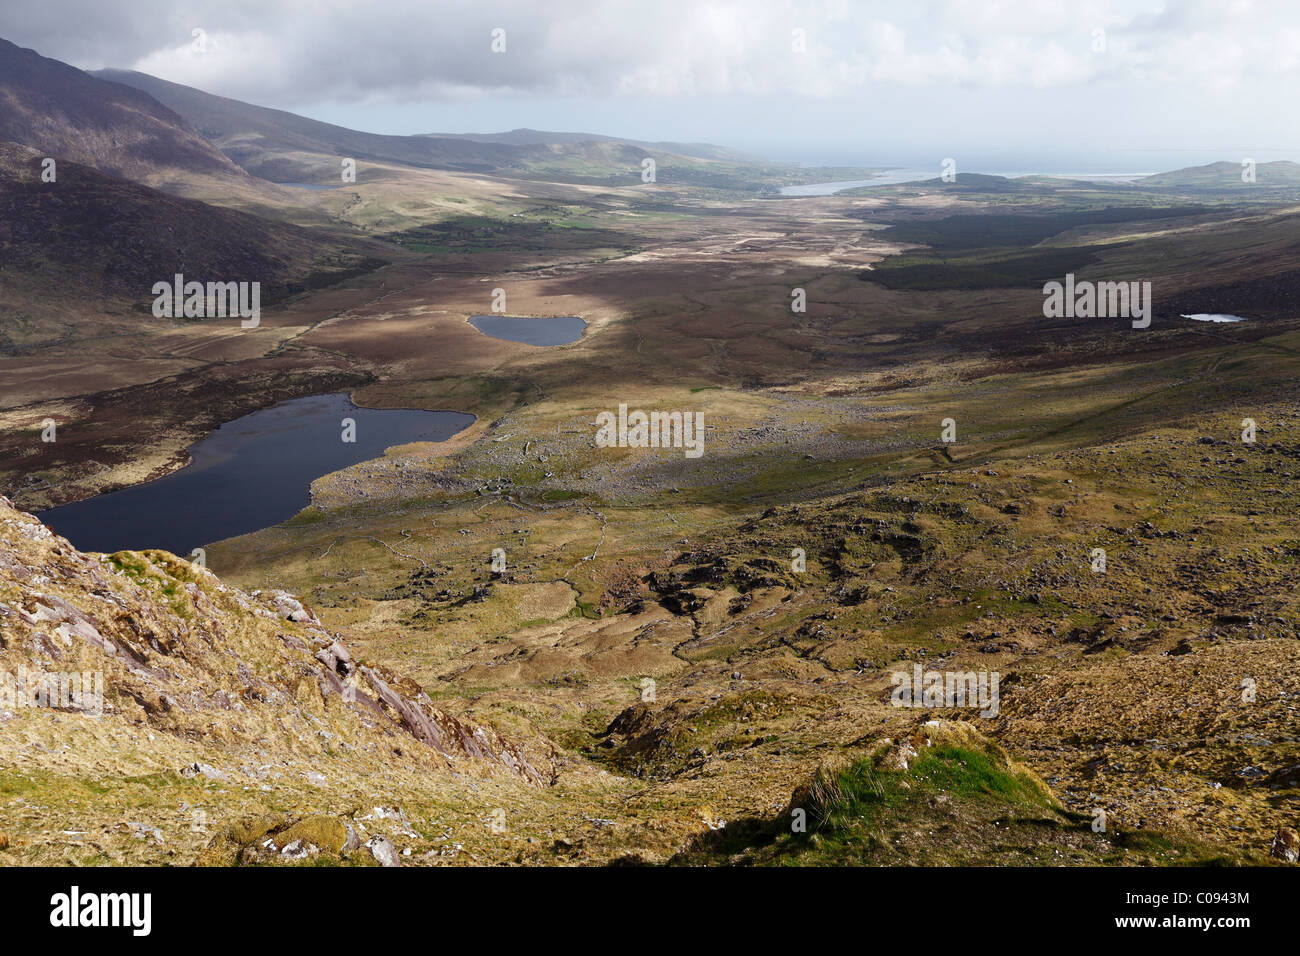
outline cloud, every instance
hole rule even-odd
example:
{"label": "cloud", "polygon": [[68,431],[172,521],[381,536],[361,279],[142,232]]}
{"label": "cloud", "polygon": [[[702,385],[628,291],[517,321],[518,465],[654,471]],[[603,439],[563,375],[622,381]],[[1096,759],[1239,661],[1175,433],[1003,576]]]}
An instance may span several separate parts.
{"label": "cloud", "polygon": [[[0,10],[0,35],[84,67],[125,66],[216,93],[287,108],[326,101],[403,103],[458,100],[510,92],[552,96],[677,97],[739,93],[830,98],[909,88],[1078,89],[1116,81],[1232,91],[1300,75],[1300,40],[1288,0],[1149,0],[914,0],[909,4],[811,0],[657,0],[653,3],[615,0],[493,0],[464,4],[411,0],[197,0],[183,9],[162,0],[46,0],[37,6]],[[505,29],[506,52],[492,52],[491,30]],[[806,51],[795,51],[794,29],[805,31]],[[192,42],[194,29],[206,31],[201,51]],[[1094,49],[1097,30],[1104,31],[1104,50]]]}

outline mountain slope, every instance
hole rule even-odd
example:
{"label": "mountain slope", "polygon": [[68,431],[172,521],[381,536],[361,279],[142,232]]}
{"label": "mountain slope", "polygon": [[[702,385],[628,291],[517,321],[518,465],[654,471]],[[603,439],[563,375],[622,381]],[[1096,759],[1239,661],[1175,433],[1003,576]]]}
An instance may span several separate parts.
{"label": "mountain slope", "polygon": [[791,166],[756,162],[726,148],[704,144],[650,143],[584,133],[559,133],[522,129],[500,134],[483,134],[394,136],[362,132],[207,93],[137,72],[104,69],[94,75],[143,90],[184,117],[245,170],[275,182],[338,183],[341,157],[443,170],[604,185],[639,184],[643,157],[655,156],[661,181],[752,190],[759,176],[790,172]]}
{"label": "mountain slope", "polygon": [[380,264],[387,248],[373,242],[265,220],[247,213],[173,196],[69,162],[61,163],[56,184],[40,180],[40,153],[0,142],[0,275],[5,279],[0,291],[0,343],[6,350],[34,346],[97,330],[107,304],[144,314],[153,300],[152,286],[181,272],[201,281],[261,281],[263,307],[292,292]]}
{"label": "mountain slope", "polygon": [[486,172],[517,161],[529,152],[527,147],[421,136],[394,136],[361,132],[285,112],[210,94],[135,71],[101,70],[94,75],[142,90],[186,118],[235,162],[248,171],[276,182],[339,179],[339,157],[393,162],[422,167],[479,172]]}
{"label": "mountain slope", "polygon": [[624,144],[692,158],[738,162],[749,161],[749,157],[737,150],[706,143],[652,142],[581,132],[560,132],[520,128],[500,133],[480,134],[471,133],[459,134],[437,133],[424,134],[431,138],[458,139],[481,143],[495,143],[513,145],[553,145],[608,142]]}
{"label": "mountain slope", "polygon": [[[136,861],[179,851],[183,862],[207,848],[205,862],[222,862],[231,834],[265,834],[298,816],[297,836],[283,838],[273,855],[294,860],[326,849],[340,854],[364,818],[372,831],[388,820],[410,830],[400,810],[354,819],[355,811],[408,786],[435,793],[477,783],[529,790],[550,782],[547,748],[508,741],[493,729],[436,707],[416,683],[355,655],[294,598],[279,591],[247,593],[225,585],[208,571],[162,551],[87,556],[0,497],[0,780],[11,850],[27,862],[81,859]],[[67,820],[62,838],[50,835],[55,816]]]}
{"label": "mountain slope", "polygon": [[0,139],[27,146],[48,157],[83,164],[108,174],[169,191],[196,194],[219,189],[256,194],[260,185],[187,125],[181,117],[140,90],[102,79],[4,40],[0,38]]}
{"label": "mountain slope", "polygon": [[1224,187],[1241,187],[1245,185],[1276,186],[1300,186],[1300,164],[1288,161],[1280,161],[1257,164],[1255,169],[1256,181],[1252,184],[1243,183],[1242,176],[1243,168],[1239,162],[1222,161],[1201,166],[1191,167],[1160,173],[1136,181],[1141,186]]}

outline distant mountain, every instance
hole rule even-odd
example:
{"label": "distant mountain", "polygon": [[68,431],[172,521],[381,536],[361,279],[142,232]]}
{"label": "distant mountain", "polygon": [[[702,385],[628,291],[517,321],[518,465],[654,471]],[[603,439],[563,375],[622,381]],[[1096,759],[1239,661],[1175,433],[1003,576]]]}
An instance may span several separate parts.
{"label": "distant mountain", "polygon": [[738,164],[752,162],[736,151],[706,144],[652,143],[584,133],[551,132],[523,129],[494,134],[425,134],[402,136],[367,133],[306,118],[289,112],[252,105],[132,71],[102,70],[94,75],[142,90],[180,115],[245,170],[275,182],[337,182],[340,157],[462,172],[558,178],[576,182],[608,182],[622,173],[635,182],[642,157],[654,154],[662,167],[676,165],[680,181],[707,184],[717,175],[711,168],[715,164]]}
{"label": "distant mountain", "polygon": [[1240,162],[1229,162],[1225,161],[1156,174],[1137,180],[1137,185],[1148,186],[1238,187],[1246,185],[1281,186],[1300,186],[1300,164],[1288,161],[1280,161],[1257,164],[1255,168],[1255,184],[1243,183],[1242,176],[1243,168]]}
{"label": "distant mountain", "polygon": [[186,123],[179,115],[140,90],[100,78],[0,39],[0,139],[32,148],[44,156],[79,163],[108,174],[174,192],[205,192],[217,187],[240,192],[256,191],[255,181]]}
{"label": "distant mountain", "polygon": [[511,145],[556,145],[607,142],[631,145],[652,152],[665,152],[681,156],[730,162],[749,162],[755,159],[737,150],[717,145],[700,143],[660,142],[642,141],[589,133],[545,131],[522,128],[506,132],[490,134],[457,134],[437,133],[423,134],[429,137],[462,139],[482,143],[495,143]]}
{"label": "distant mountain", "polygon": [[[996,193],[1010,193],[1031,191],[1036,188],[1032,183],[999,175],[974,173],[958,173],[952,182],[946,182],[940,177],[899,184],[894,184],[892,188],[903,190],[921,187],[930,188],[941,188],[955,192]],[[877,194],[881,186],[867,186],[842,191],[836,195],[843,196],[856,196]]]}
{"label": "distant mountain", "polygon": [[362,132],[310,119],[285,111],[262,107],[215,95],[134,71],[100,70],[95,76],[141,90],[176,112],[209,139],[234,162],[251,173],[276,182],[339,180],[339,157],[467,172],[489,172],[520,162],[531,153],[540,155],[542,147],[425,136],[394,136]]}

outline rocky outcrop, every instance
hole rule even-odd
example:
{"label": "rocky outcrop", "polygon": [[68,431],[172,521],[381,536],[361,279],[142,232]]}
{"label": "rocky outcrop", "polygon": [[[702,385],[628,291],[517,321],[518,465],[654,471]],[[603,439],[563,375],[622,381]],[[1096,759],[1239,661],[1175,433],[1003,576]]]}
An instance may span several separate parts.
{"label": "rocky outcrop", "polygon": [[1300,861],[1300,838],[1294,830],[1283,827],[1278,830],[1270,847],[1270,857],[1288,863],[1295,863]]}
{"label": "rocky outcrop", "polygon": [[[310,783],[328,782],[331,757],[341,750],[381,753],[436,770],[508,775],[542,786],[554,771],[494,730],[437,708],[419,685],[374,662],[359,661],[341,636],[328,630],[310,609],[282,590],[246,592],[226,585],[208,570],[160,550],[88,556],[0,497],[0,691],[0,724],[51,711],[90,715],[113,724],[222,746],[236,765],[248,749],[282,746],[311,763]],[[176,770],[183,775],[224,781],[227,771],[198,761]],[[286,730],[292,725],[316,728],[311,736]]]}

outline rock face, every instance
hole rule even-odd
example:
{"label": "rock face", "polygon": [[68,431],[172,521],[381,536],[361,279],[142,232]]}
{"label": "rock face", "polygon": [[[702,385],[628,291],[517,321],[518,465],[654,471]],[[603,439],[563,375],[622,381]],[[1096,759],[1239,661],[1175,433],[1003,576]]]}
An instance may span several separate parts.
{"label": "rock face", "polygon": [[[375,663],[360,662],[339,635],[329,632],[310,609],[283,591],[246,592],[227,586],[208,570],[159,550],[87,556],[0,496],[0,722],[14,741],[24,722],[65,714],[96,718],[95,729],[106,736],[147,734],[155,750],[165,750],[157,735],[166,735],[172,747],[197,739],[224,752],[225,760],[177,762],[174,772],[219,783],[231,778],[228,766],[261,762],[279,746],[308,773],[330,786],[331,763],[345,753],[435,770],[504,775],[543,786],[554,771],[494,730],[437,709],[418,684]],[[0,768],[19,757],[0,744]]]}

